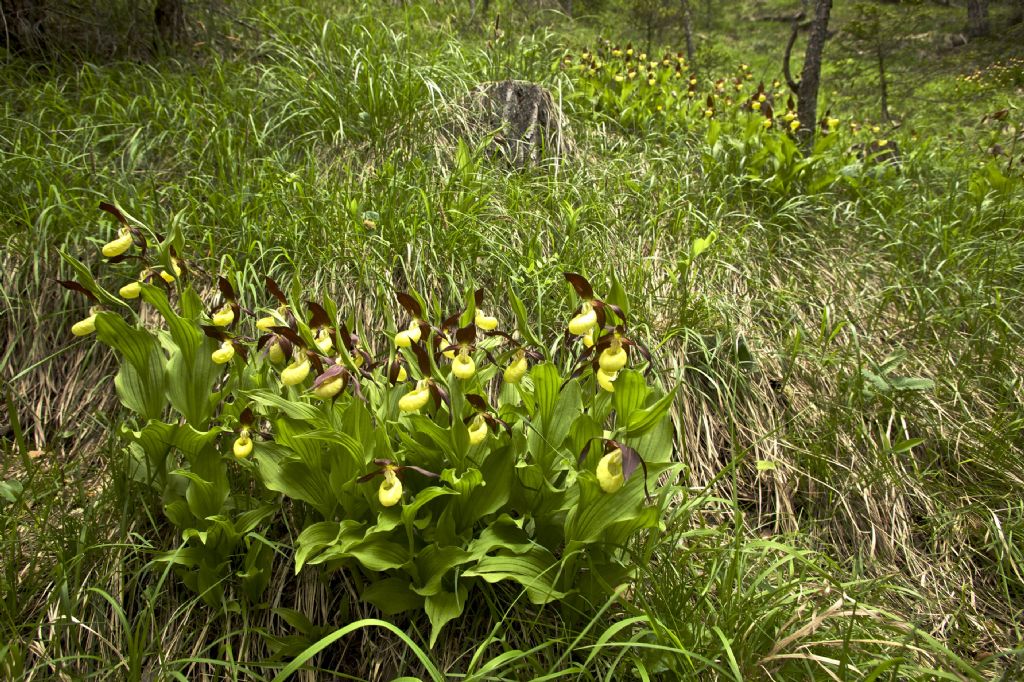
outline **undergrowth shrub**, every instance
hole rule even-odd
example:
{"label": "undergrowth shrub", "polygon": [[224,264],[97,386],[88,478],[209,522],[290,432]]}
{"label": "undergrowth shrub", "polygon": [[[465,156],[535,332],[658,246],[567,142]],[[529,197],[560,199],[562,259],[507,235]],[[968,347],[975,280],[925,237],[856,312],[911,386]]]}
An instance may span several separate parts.
{"label": "undergrowth shrub", "polygon": [[[631,577],[646,548],[635,540],[645,530],[658,528],[674,486],[655,483],[671,470],[673,431],[668,412],[673,396],[647,381],[652,359],[645,347],[629,337],[628,296],[615,281],[606,300],[598,297],[584,276],[565,273],[581,301],[561,339],[546,344],[533,332],[521,300],[508,291],[511,311],[494,317],[484,310],[485,292],[468,287],[463,310],[444,319],[430,302],[411,292],[395,294],[408,318],[389,325],[382,345],[327,299],[318,303],[296,282],[288,294],[268,276],[266,301],[239,301],[236,271],[219,274],[217,300],[209,307],[201,294],[214,278],[185,257],[185,243],[177,228],[164,240],[112,204],[100,204],[121,223],[117,237],[101,248],[110,269],[97,279],[86,265],[64,252],[78,279],[61,283],[91,300],[90,314],[70,328],[75,336],[93,335],[116,351],[121,366],[114,380],[118,396],[131,415],[119,427],[135,480],[156,497],[167,520],[181,532],[182,545],[159,555],[208,603],[233,607],[242,599],[259,604],[279,548],[292,553],[295,570],[350,571],[364,599],[388,615],[421,608],[432,622],[431,645],[481,583],[516,582],[532,603],[568,602],[582,606],[600,602]],[[300,530],[292,546],[282,526]],[[120,285],[117,296],[100,284]]]}

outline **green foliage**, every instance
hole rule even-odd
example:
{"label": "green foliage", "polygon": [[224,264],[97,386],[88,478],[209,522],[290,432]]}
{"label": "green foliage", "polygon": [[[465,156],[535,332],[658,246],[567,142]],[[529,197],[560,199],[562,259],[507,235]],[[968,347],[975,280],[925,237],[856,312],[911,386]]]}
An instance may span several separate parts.
{"label": "green foliage", "polygon": [[[661,488],[652,507],[647,490],[671,465],[673,435],[668,415],[673,395],[651,387],[638,369],[624,369],[628,347],[638,368],[648,352],[625,336],[628,298],[617,282],[608,303],[596,298],[583,277],[567,274],[593,316],[585,330],[588,344],[567,345],[546,361],[538,350],[494,329],[498,320],[483,312],[484,292],[468,290],[463,314],[431,320],[419,296],[398,295],[409,316],[387,356],[371,358],[370,340],[351,333],[333,301],[308,302],[309,291],[290,299],[268,277],[268,299],[278,299],[269,316],[241,314],[261,301],[239,301],[231,283],[238,273],[221,275],[219,303],[206,309],[186,262],[174,256],[179,275],[170,286],[145,259],[145,247],[155,241],[144,226],[131,224],[142,259],[140,311],[153,311],[161,321],[156,327],[121,315],[128,305],[100,287],[85,265],[64,254],[84,281],[71,285],[101,303],[92,310],[97,338],[118,352],[117,393],[135,418],[121,427],[135,480],[154,491],[168,520],[181,532],[182,546],[160,555],[204,601],[217,606],[243,597],[257,602],[268,583],[274,552],[266,540],[281,512],[281,497],[298,504],[301,528],[294,545],[295,570],[348,571],[361,577],[362,598],[387,615],[422,608],[432,623],[430,646],[482,583],[516,582],[534,605],[564,600],[593,605],[634,574],[635,562],[630,543],[639,531],[656,528],[672,487]],[[519,302],[514,307],[524,340],[535,339]]]}

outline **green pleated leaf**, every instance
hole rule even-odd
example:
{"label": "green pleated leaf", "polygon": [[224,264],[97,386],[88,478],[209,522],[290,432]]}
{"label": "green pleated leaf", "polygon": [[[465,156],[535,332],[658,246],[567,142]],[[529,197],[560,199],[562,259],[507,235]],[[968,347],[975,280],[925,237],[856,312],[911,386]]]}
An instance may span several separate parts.
{"label": "green pleated leaf", "polygon": [[261,406],[275,408],[291,418],[311,422],[319,422],[323,419],[319,407],[307,403],[288,400],[275,393],[264,390],[237,391],[239,396],[247,399]]}
{"label": "green pleated leaf", "polygon": [[675,388],[656,401],[653,405],[634,411],[629,417],[625,432],[627,436],[640,437],[655,427],[662,420],[666,417],[675,397]]}
{"label": "green pleated leaf", "polygon": [[389,616],[420,608],[424,605],[424,598],[412,591],[411,583],[405,579],[393,577],[373,582],[362,591],[362,599],[372,604],[385,614]]}
{"label": "green pleated leaf", "polygon": [[460,583],[456,593],[442,592],[426,597],[424,608],[431,623],[430,646],[432,648],[445,625],[462,614],[465,602],[468,595],[468,588]]}
{"label": "green pleated leaf", "polygon": [[119,352],[125,360],[115,378],[115,387],[123,404],[146,420],[159,418],[166,406],[165,389],[165,358],[157,338],[148,331],[135,328],[129,325],[119,316],[110,312],[99,312],[96,318],[96,333],[99,340]]}
{"label": "green pleated leaf", "polygon": [[[205,335],[196,321],[179,316],[172,308],[163,290],[151,284],[143,284],[141,296],[160,313],[168,327],[171,343],[164,343],[170,356],[166,368],[167,393],[171,403],[188,421],[198,428],[204,428],[212,416],[212,399],[213,385],[223,372],[223,368],[212,361],[211,355],[217,343]],[[183,295],[183,301],[192,299]]]}
{"label": "green pleated leaf", "polygon": [[501,552],[496,556],[485,557],[478,562],[476,566],[463,572],[463,577],[479,577],[491,583],[509,580],[516,582],[524,587],[531,602],[535,604],[543,604],[567,596],[566,592],[555,589],[555,582],[559,577],[560,565],[550,551],[535,545],[528,552],[520,554]]}

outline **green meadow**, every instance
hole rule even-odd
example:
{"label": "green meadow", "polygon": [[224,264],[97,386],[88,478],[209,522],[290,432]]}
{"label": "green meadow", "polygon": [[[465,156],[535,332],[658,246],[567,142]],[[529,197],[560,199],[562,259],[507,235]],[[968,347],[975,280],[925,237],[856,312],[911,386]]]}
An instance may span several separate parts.
{"label": "green meadow", "polygon": [[[67,26],[65,50],[44,55],[0,48],[0,678],[12,680],[1016,680],[1024,675],[1024,22],[1012,23],[1013,3],[991,3],[992,35],[956,45],[966,10],[936,3],[836,2],[825,51],[814,143],[804,143],[781,65],[796,1],[691,2],[693,54],[688,56],[677,3],[578,0],[570,17],[556,1],[327,2],[189,2],[185,39],[158,46],[128,10]],[[482,113],[481,86],[510,79],[541,85],[562,145],[540,144],[536,161],[509,159],[507,132]],[[880,109],[879,53],[885,56],[888,114]],[[794,69],[803,61],[803,33],[793,52]]]}

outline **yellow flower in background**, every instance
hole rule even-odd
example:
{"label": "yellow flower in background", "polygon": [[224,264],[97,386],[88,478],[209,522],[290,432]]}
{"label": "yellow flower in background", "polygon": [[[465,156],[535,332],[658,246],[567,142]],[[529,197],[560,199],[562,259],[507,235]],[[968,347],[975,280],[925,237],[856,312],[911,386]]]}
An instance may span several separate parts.
{"label": "yellow flower in background", "polygon": [[119,294],[122,298],[129,299],[137,298],[141,293],[141,283],[137,281],[136,282],[132,282],[120,288]]}
{"label": "yellow flower in background", "polygon": [[617,379],[617,372],[613,373],[609,373],[599,367],[596,373],[597,382],[602,389],[608,392],[614,392],[615,390],[613,382]]}
{"label": "yellow flower in background", "polygon": [[215,326],[224,327],[228,326],[235,320],[235,314],[233,309],[230,305],[226,304],[219,310],[212,315],[212,321]]}
{"label": "yellow flower in background", "polygon": [[87,317],[75,323],[71,328],[71,333],[75,336],[83,337],[92,334],[95,330],[96,313],[92,313]]}
{"label": "yellow flower in background", "polygon": [[103,257],[111,258],[119,256],[126,252],[133,244],[133,239],[130,231],[126,228],[119,229],[119,236],[115,239],[105,244],[101,250]]}
{"label": "yellow flower in background", "polygon": [[281,380],[282,384],[289,386],[298,384],[305,380],[310,371],[310,359],[303,353],[297,358],[293,359],[292,363],[281,372]]}
{"label": "yellow flower in background", "polygon": [[331,335],[330,330],[326,328],[322,328],[318,331],[314,340],[316,347],[324,354],[330,353],[333,348],[333,341]]}
{"label": "yellow flower in background", "polygon": [[403,492],[403,486],[393,468],[387,467],[384,471],[384,480],[381,484],[378,491],[378,499],[382,506],[387,507],[391,507],[397,504],[401,500]]}
{"label": "yellow flower in background", "polygon": [[478,445],[484,441],[488,434],[488,426],[486,421],[483,416],[478,414],[473,420],[469,429],[469,440],[471,445]]}
{"label": "yellow flower in background", "polygon": [[596,469],[596,475],[600,486],[605,493],[613,493],[621,489],[624,483],[624,476],[622,466],[622,453],[620,448],[615,450],[603,456],[599,462]]}
{"label": "yellow flower in background", "polygon": [[160,276],[166,283],[170,284],[174,282],[177,277],[181,275],[181,268],[177,259],[172,256],[171,261],[172,268],[170,272],[163,270],[160,272]]}
{"label": "yellow flower in background", "polygon": [[397,347],[408,348],[413,344],[419,342],[422,336],[421,330],[417,321],[413,320],[407,329],[397,333],[395,337],[395,343]]}
{"label": "yellow flower in background", "polygon": [[267,350],[267,356],[271,363],[275,364],[279,364],[285,361],[286,357],[284,351],[278,338],[273,338],[268,345]]}
{"label": "yellow flower in background", "polygon": [[799,129],[800,125],[799,121],[797,120],[793,120],[790,124],[790,129],[794,132],[795,132]]}
{"label": "yellow flower in background", "polygon": [[452,363],[452,371],[453,375],[463,380],[467,380],[474,375],[476,370],[474,361],[466,348],[462,348]]}
{"label": "yellow flower in background", "polygon": [[235,351],[233,344],[229,339],[222,342],[220,347],[211,354],[212,361],[216,364],[226,364],[234,357]]}
{"label": "yellow flower in background", "polygon": [[420,380],[417,384],[416,388],[402,396],[399,401],[399,409],[404,412],[416,412],[426,405],[430,397],[430,392],[427,380]]}
{"label": "yellow flower in background", "polygon": [[626,365],[628,359],[627,354],[619,339],[613,337],[608,348],[604,349],[599,357],[599,366],[607,375],[614,375]]}
{"label": "yellow flower in background", "polygon": [[597,322],[597,316],[592,306],[589,302],[584,302],[580,313],[570,320],[568,327],[570,333],[577,336],[583,336],[594,327]]}
{"label": "yellow flower in background", "polygon": [[238,438],[233,442],[233,453],[236,458],[244,458],[251,454],[253,447],[253,442],[251,438],[249,430],[247,428],[243,428],[240,433]]}
{"label": "yellow flower in background", "polygon": [[515,360],[508,365],[504,371],[503,376],[504,381],[508,383],[515,384],[519,383],[525,375],[528,369],[528,362],[523,351],[518,352]]}
{"label": "yellow flower in background", "polygon": [[327,381],[318,386],[313,389],[314,396],[322,400],[328,400],[336,396],[342,390],[344,381],[340,376],[332,380]]}
{"label": "yellow flower in background", "polygon": [[492,331],[498,327],[498,321],[496,317],[487,315],[484,311],[478,309],[475,314],[475,325],[479,328],[485,331]]}

